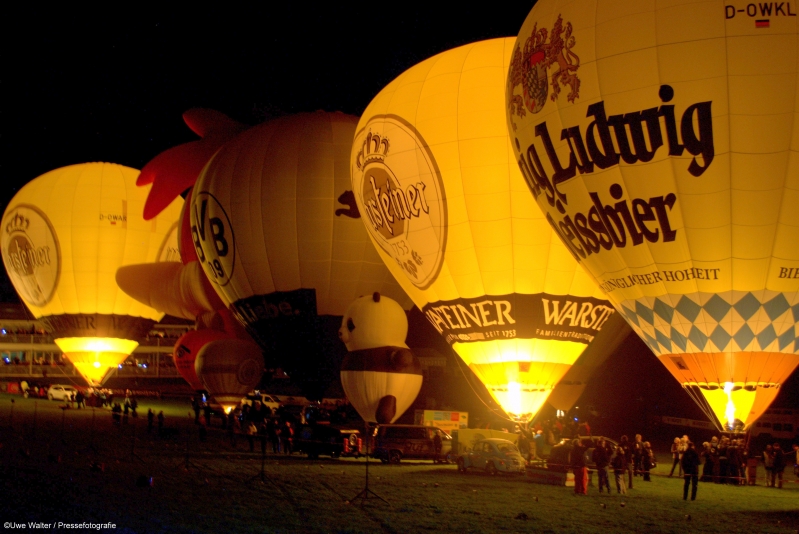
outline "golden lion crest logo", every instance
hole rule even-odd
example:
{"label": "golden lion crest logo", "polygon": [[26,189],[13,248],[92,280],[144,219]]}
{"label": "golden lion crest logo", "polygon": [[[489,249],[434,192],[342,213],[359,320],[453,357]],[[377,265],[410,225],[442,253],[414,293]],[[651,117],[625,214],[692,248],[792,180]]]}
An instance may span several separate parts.
{"label": "golden lion crest logo", "polygon": [[[570,86],[571,90],[567,96],[567,100],[573,103],[579,96],[580,81],[576,73],[580,65],[579,57],[572,51],[576,41],[572,34],[572,26],[569,21],[564,25],[560,14],[550,34],[544,28],[538,29],[536,23],[530,36],[525,42],[523,52],[517,44],[513,53],[508,80],[510,98],[509,107],[510,115],[525,116],[525,107],[532,113],[538,113],[545,105],[548,92],[548,85],[552,85],[551,101],[556,101],[561,91],[561,85]],[[548,68],[557,63],[557,71],[553,73],[548,84],[547,80]],[[513,91],[517,85],[522,85],[523,96],[514,95]]]}

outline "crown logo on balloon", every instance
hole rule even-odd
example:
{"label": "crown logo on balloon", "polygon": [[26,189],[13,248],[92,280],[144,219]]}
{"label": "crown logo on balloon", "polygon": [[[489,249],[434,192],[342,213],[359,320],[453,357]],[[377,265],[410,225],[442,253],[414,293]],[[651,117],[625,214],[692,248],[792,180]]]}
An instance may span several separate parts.
{"label": "crown logo on balloon", "polygon": [[389,150],[389,139],[371,131],[367,134],[362,147],[356,158],[356,164],[358,168],[362,170],[367,164],[377,162],[383,162]]}
{"label": "crown logo on balloon", "polygon": [[6,227],[6,233],[11,234],[17,232],[26,232],[30,225],[29,219],[17,212],[9,221]]}

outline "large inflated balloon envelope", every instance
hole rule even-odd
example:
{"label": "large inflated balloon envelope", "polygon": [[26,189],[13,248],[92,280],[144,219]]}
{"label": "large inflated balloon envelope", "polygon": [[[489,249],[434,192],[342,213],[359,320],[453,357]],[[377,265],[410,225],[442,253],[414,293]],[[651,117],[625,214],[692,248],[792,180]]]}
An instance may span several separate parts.
{"label": "large inflated balloon envelope", "polygon": [[506,96],[508,132],[529,189],[572,254],[584,265],[640,337],[720,429],[737,430],[750,426],[766,409],[799,362],[799,277],[799,171],[795,165],[798,33],[795,17],[765,7],[756,14],[716,3],[642,4],[634,0],[585,6],[558,0],[539,0],[520,29],[509,71]]}
{"label": "large inflated balloon envelope", "polygon": [[393,423],[410,407],[420,391],[423,379],[421,365],[418,359],[405,343],[408,329],[407,317],[401,306],[395,301],[377,293],[356,299],[348,308],[343,317],[339,335],[349,351],[342,363],[340,376],[344,391],[351,404],[366,422],[385,424]]}
{"label": "large inflated balloon envelope", "polygon": [[177,248],[174,230],[180,207],[178,202],[169,203],[160,216],[146,222],[140,215],[147,192],[134,186],[138,170],[107,163],[89,163],[61,168],[47,173],[26,184],[13,198],[4,214],[0,242],[5,266],[13,285],[34,317],[42,321],[53,335],[56,343],[90,384],[100,383],[109,369],[115,367],[127,358],[153,325],[163,314],[128,297],[118,289],[114,274],[123,265],[158,260]]}
{"label": "large inflated balloon envelope", "polygon": [[272,358],[285,359],[303,351],[298,345],[319,352],[317,315],[341,316],[355,297],[377,291],[409,307],[411,303],[383,265],[368,239],[352,195],[348,168],[349,154],[357,118],[341,113],[315,112],[282,117],[250,128],[222,146],[204,169],[192,192],[191,229],[199,262],[224,302]]}
{"label": "large inflated balloon envelope", "polygon": [[227,414],[240,403],[242,398],[258,384],[264,374],[264,362],[261,348],[254,342],[237,339],[225,339],[208,342],[202,347],[196,357],[195,366],[196,373],[214,401],[219,404]]}
{"label": "large inflated balloon envelope", "polygon": [[514,38],[473,43],[439,54],[409,69],[383,89],[370,103],[359,122],[351,153],[352,188],[369,235],[386,265],[423,313],[477,376],[512,420],[529,421],[614,311],[595,284],[560,241],[530,194],[515,160],[506,129],[504,98],[506,74],[512,55]]}

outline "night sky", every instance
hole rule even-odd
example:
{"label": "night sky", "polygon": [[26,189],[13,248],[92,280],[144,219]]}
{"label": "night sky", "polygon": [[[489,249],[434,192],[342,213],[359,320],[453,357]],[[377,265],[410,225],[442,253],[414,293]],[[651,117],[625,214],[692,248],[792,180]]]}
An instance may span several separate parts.
{"label": "night sky", "polygon": [[[350,2],[345,5],[278,7],[266,4],[236,11],[226,7],[192,7],[129,11],[115,17],[80,10],[38,12],[6,19],[3,62],[2,148],[0,205],[3,210],[17,189],[40,174],[65,165],[93,161],[107,161],[138,168],[163,150],[197,138],[183,123],[181,113],[192,107],[212,107],[243,123],[254,124],[285,114],[321,109],[359,115],[377,92],[405,69],[441,51],[478,40],[516,35],[533,1],[493,3],[475,8],[462,3],[419,2],[409,6],[398,3]],[[638,338],[632,338],[608,361],[584,397],[614,412],[634,402],[637,408],[669,405],[667,416],[698,416],[692,402]],[[776,403],[799,407],[799,379],[796,372]],[[14,299],[5,280],[4,298]]]}

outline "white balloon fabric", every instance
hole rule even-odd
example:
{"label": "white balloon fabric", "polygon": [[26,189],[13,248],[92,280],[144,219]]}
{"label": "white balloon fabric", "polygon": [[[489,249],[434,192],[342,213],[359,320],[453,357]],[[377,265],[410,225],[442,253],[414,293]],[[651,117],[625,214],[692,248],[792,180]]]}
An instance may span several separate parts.
{"label": "white balloon fabric", "polygon": [[347,398],[365,421],[386,424],[396,421],[412,404],[420,391],[423,379],[420,362],[405,343],[408,327],[407,317],[398,303],[377,293],[356,299],[349,307],[343,317],[339,335],[349,351],[341,366],[341,382]]}
{"label": "white balloon fabric", "polygon": [[358,296],[378,291],[409,307],[410,301],[390,275],[369,241],[352,195],[349,177],[349,154],[357,118],[340,113],[315,112],[282,117],[251,128],[225,144],[203,170],[192,193],[191,228],[200,263],[225,303],[256,338],[267,345],[273,323],[281,318],[307,318],[319,315],[342,315],[351,301]]}
{"label": "white balloon fabric", "polygon": [[197,375],[213,399],[222,406],[226,413],[239,404],[242,398],[256,386],[262,378],[264,370],[264,362],[260,347],[254,342],[238,339],[223,339],[209,342],[202,347],[196,356],[195,369]]}

